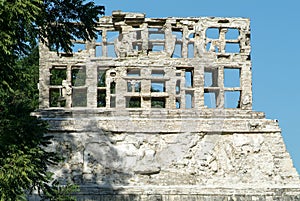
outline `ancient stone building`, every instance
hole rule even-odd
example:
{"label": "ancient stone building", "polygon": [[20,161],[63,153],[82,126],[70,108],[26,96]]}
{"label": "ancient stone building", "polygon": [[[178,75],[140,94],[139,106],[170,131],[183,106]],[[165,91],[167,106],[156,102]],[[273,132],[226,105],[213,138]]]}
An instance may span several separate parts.
{"label": "ancient stone building", "polygon": [[243,18],[145,18],[145,14],[116,11],[110,16],[102,17],[96,27],[100,34],[98,39],[90,42],[75,41],[74,53],[58,53],[50,51],[40,43],[40,109],[35,114],[50,124],[49,133],[55,137],[52,148],[63,153],[66,159],[57,167],[51,167],[58,179],[63,183],[70,181],[80,185],[81,190],[78,194],[78,200],[127,200],[146,201],[217,200],[300,200],[300,184],[299,177],[286,150],[277,120],[266,119],[264,113],[252,111],[252,80],[250,50],[250,20]]}

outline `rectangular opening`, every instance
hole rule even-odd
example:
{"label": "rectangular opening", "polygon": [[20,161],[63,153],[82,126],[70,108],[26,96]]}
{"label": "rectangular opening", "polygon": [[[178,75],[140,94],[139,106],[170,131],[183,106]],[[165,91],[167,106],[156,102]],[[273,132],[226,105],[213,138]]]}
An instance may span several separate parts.
{"label": "rectangular opening", "polygon": [[166,102],[165,98],[157,97],[152,97],[151,100],[151,108],[165,108],[165,104]]}
{"label": "rectangular opening", "polygon": [[172,35],[176,37],[176,39],[182,39],[182,31],[172,31]]}
{"label": "rectangular opening", "polygon": [[98,81],[97,86],[100,87],[106,87],[106,70],[98,70]]}
{"label": "rectangular opening", "polygon": [[189,43],[188,46],[188,58],[194,58],[194,43]]}
{"label": "rectangular opening", "polygon": [[136,41],[132,42],[132,44],[133,50],[140,51],[142,50],[142,42],[137,42]]}
{"label": "rectangular opening", "polygon": [[72,67],[71,74],[71,82],[72,86],[83,86],[85,85],[86,77],[86,69],[83,65],[82,67]]}
{"label": "rectangular opening", "polygon": [[134,85],[134,92],[141,92],[141,83],[140,82],[136,82]]}
{"label": "rectangular opening", "polygon": [[217,98],[218,94],[217,91],[206,91],[205,89],[204,96],[204,105],[208,108],[216,108],[217,104]]}
{"label": "rectangular opening", "polygon": [[140,75],[140,69],[127,69],[127,76],[132,77],[139,77]]}
{"label": "rectangular opening", "polygon": [[56,88],[54,89],[55,88],[50,88],[49,95],[49,103],[50,107],[64,107],[66,104],[66,100],[61,95],[61,89]]}
{"label": "rectangular opening", "polygon": [[165,70],[152,70],[151,76],[152,75],[154,77],[164,77],[165,72],[163,71]]}
{"label": "rectangular opening", "polygon": [[193,70],[191,69],[186,69],[185,72],[185,87],[189,88],[193,87]]}
{"label": "rectangular opening", "polygon": [[240,53],[240,44],[238,43],[229,43],[227,42],[225,46],[225,52],[230,53]]}
{"label": "rectangular opening", "polygon": [[104,90],[98,89],[97,92],[97,107],[106,107],[106,90]]}
{"label": "rectangular opening", "polygon": [[181,81],[179,80],[177,80],[176,83],[176,87],[175,88],[176,94],[180,94],[180,85]]}
{"label": "rectangular opening", "polygon": [[180,104],[181,106],[180,102],[181,104],[180,99],[181,98],[176,98],[176,104],[175,102],[176,106],[176,109],[180,109],[181,108]]}
{"label": "rectangular opening", "polygon": [[151,42],[147,43],[150,44],[148,46],[150,51],[155,52],[160,52],[164,50],[164,43]]}
{"label": "rectangular opening", "polygon": [[141,106],[141,97],[127,97],[126,100],[126,108],[140,108]]}
{"label": "rectangular opening", "polygon": [[225,108],[240,108],[240,98],[241,92],[239,91],[225,91],[224,94]]}
{"label": "rectangular opening", "polygon": [[149,28],[148,31],[148,36],[149,40],[164,40],[165,38],[165,34],[163,30],[159,28]]}
{"label": "rectangular opening", "polygon": [[165,92],[165,82],[161,81],[152,81],[151,84],[151,92]]}
{"label": "rectangular opening", "polygon": [[234,28],[228,28],[227,33],[226,31],[225,38],[228,40],[236,40],[238,39],[240,34],[238,29]]}
{"label": "rectangular opening", "polygon": [[218,85],[218,69],[209,68],[205,68],[204,73],[204,87],[217,87]]}
{"label": "rectangular opening", "polygon": [[127,92],[133,92],[132,82],[131,84],[131,82],[127,82]]}
{"label": "rectangular opening", "polygon": [[116,92],[116,83],[114,81],[110,83],[110,94],[115,94]]}
{"label": "rectangular opening", "polygon": [[148,40],[149,38],[148,47],[149,51],[158,52],[163,51],[165,47],[165,35],[164,30],[163,30],[159,28],[149,28],[148,31]]}
{"label": "rectangular opening", "polygon": [[175,46],[174,51],[172,55],[172,58],[182,58],[182,43],[176,43]]}
{"label": "rectangular opening", "polygon": [[207,28],[206,33],[206,37],[210,39],[219,39],[219,28],[218,28],[210,27],[212,28]]}
{"label": "rectangular opening", "polygon": [[177,77],[178,76],[182,76],[181,75],[182,70],[177,69],[175,73]]}
{"label": "rectangular opening", "polygon": [[193,92],[187,91],[186,90],[185,99],[185,107],[186,109],[190,109],[193,108],[193,96],[194,96]]}
{"label": "rectangular opening", "polygon": [[73,88],[72,91],[72,107],[83,107],[87,106],[87,89],[85,88]]}
{"label": "rectangular opening", "polygon": [[115,108],[116,106],[116,97],[115,96],[111,96],[110,99],[110,106],[111,108]]}
{"label": "rectangular opening", "polygon": [[127,92],[141,92],[141,83],[139,82],[127,82]]}
{"label": "rectangular opening", "polygon": [[204,75],[204,87],[209,87],[213,86],[213,73],[211,72],[205,72]]}
{"label": "rectangular opening", "polygon": [[107,57],[117,58],[115,57],[117,57],[115,52],[115,48],[113,44],[108,44],[107,47]]}
{"label": "rectangular opening", "polygon": [[224,68],[224,87],[240,87],[240,69],[238,68]]}
{"label": "rectangular opening", "polygon": [[50,69],[50,85],[62,85],[62,81],[67,79],[66,68],[56,67],[52,67],[52,69]]}
{"label": "rectangular opening", "polygon": [[103,50],[102,45],[96,45],[95,53],[96,55],[94,56],[98,57],[102,57],[103,55]]}

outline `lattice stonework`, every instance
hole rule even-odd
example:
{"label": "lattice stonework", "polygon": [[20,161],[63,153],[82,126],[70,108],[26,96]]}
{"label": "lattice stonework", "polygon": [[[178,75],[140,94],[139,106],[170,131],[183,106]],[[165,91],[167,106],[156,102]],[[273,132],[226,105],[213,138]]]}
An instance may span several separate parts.
{"label": "lattice stonework", "polygon": [[[75,41],[73,54],[49,52],[41,55],[41,88],[40,92],[41,101],[40,108],[64,108],[77,107],[100,108],[138,108],[147,109],[151,108],[184,109],[231,108],[249,110],[252,106],[250,48],[250,36],[249,19],[239,18],[184,18],[148,19],[141,14],[125,20],[122,14],[114,13],[112,17],[100,19],[97,29],[99,33],[98,38],[91,42]],[[234,72],[235,85],[226,86],[226,82],[231,83],[230,71]],[[40,51],[47,51],[45,47],[41,46]],[[50,54],[52,60],[46,60]]]}
{"label": "lattice stonework", "polygon": [[49,135],[54,136],[52,149],[64,154],[65,160],[57,166],[49,167],[60,183],[73,182],[80,185],[80,191],[76,194],[77,200],[154,201],[209,200],[222,201],[226,200],[255,201],[288,200],[293,201],[300,200],[300,184],[299,177],[286,150],[277,120],[266,119],[263,112],[252,111],[252,78],[250,54],[250,20],[245,18],[200,17],[196,18],[145,18],[145,14],[116,11],[112,15],[100,18],[96,26],[98,38],[92,41],[75,41],[72,53],[55,53],[40,43],[40,78],[39,82],[40,100],[40,109],[34,113],[49,124]]}

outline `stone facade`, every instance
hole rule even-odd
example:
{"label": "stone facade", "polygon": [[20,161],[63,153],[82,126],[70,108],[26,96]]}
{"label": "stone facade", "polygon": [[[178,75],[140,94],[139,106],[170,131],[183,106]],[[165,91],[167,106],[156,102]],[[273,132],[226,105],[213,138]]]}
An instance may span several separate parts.
{"label": "stone facade", "polygon": [[115,11],[111,16],[101,18],[96,28],[101,34],[98,39],[90,42],[75,41],[74,53],[58,53],[49,51],[44,45],[40,43],[40,108],[35,114],[49,123],[49,134],[54,136],[52,149],[63,153],[66,159],[57,167],[50,167],[62,183],[69,181],[80,185],[81,190],[77,195],[78,200],[160,200],[164,201],[189,200],[300,200],[300,180],[285,147],[277,120],[265,119],[264,113],[252,111],[252,81],[250,51],[250,20],[242,18],[145,18],[144,14]]}

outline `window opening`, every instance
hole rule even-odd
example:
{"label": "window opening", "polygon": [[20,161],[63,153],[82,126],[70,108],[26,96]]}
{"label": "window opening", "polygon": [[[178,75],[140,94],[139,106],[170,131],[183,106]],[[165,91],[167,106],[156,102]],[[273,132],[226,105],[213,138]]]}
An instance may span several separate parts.
{"label": "window opening", "polygon": [[209,42],[206,44],[206,51],[209,52],[212,44],[213,43]]}
{"label": "window opening", "polygon": [[176,94],[180,94],[180,80],[177,80],[176,83],[176,87],[175,88]]}
{"label": "window opening", "polygon": [[164,77],[164,70],[152,70],[152,74],[150,74],[154,77]]}
{"label": "window opening", "polygon": [[148,31],[148,40],[149,38],[148,46],[149,50],[155,52],[159,52],[164,50],[165,34],[163,30],[159,28],[149,28]]}
{"label": "window opening", "polygon": [[117,31],[107,31],[106,35],[107,47],[107,55],[108,57],[112,57],[115,58],[116,56],[115,48],[114,45],[114,41],[118,38],[119,34],[119,32]]}
{"label": "window opening", "polygon": [[224,68],[224,87],[240,87],[240,69],[238,68]]}
{"label": "window opening", "polygon": [[73,88],[72,91],[72,107],[82,107],[87,106],[87,89],[85,88]]}
{"label": "window opening", "polygon": [[104,70],[98,70],[98,82],[97,86],[100,87],[106,87],[106,71]]}
{"label": "window opening", "polygon": [[193,108],[193,92],[188,92],[186,91],[185,97],[185,101],[186,109],[190,109]]}
{"label": "window opening", "polygon": [[132,77],[139,77],[140,75],[140,69],[127,69],[127,76]]}
{"label": "window opening", "polygon": [[182,39],[182,31],[172,31],[172,36],[173,34],[176,38],[177,39]]}
{"label": "window opening", "polygon": [[182,56],[182,43],[176,43],[175,46],[173,54],[172,53],[172,58],[181,58]]}
{"label": "window opening", "polygon": [[133,87],[132,89],[132,83],[131,82],[127,82],[127,92],[132,92],[133,90],[132,91]]}
{"label": "window opening", "polygon": [[151,100],[151,108],[165,108],[165,98],[156,97],[152,97]]}
{"label": "window opening", "polygon": [[62,81],[67,79],[66,68],[60,68],[52,67],[54,68],[50,69],[50,85],[62,85]]}
{"label": "window opening", "polygon": [[229,43],[227,42],[225,46],[225,52],[230,53],[240,53],[240,44],[238,43]]}
{"label": "window opening", "polygon": [[185,72],[185,87],[189,88],[193,87],[193,71],[190,69],[186,69]]}
{"label": "window opening", "polygon": [[172,55],[172,58],[181,58],[182,56],[182,31],[172,31],[172,35],[175,36],[176,40],[175,41],[175,46],[174,51]]}
{"label": "window opening", "polygon": [[165,92],[165,82],[157,81],[152,81],[151,84],[151,92]]}
{"label": "window opening", "polygon": [[141,92],[141,83],[140,82],[136,82],[135,85],[135,90],[133,91],[137,92]]}
{"label": "window opening", "polygon": [[206,37],[210,39],[219,39],[219,28],[208,28],[206,31]]}
{"label": "window opening", "polygon": [[141,30],[137,30],[136,32],[135,30],[136,41],[134,41],[132,42],[133,50],[140,51],[138,50],[142,50],[142,41],[139,41],[142,39],[141,34]]}
{"label": "window opening", "polygon": [[110,83],[110,92],[111,94],[115,94],[116,92],[116,83],[114,81]]}
{"label": "window opening", "polygon": [[126,100],[126,108],[140,108],[141,106],[141,97],[127,97]]}
{"label": "window opening", "polygon": [[108,44],[107,47],[107,56],[109,57],[116,58],[115,48],[114,45]]}
{"label": "window opening", "polygon": [[228,40],[237,40],[240,34],[238,29],[234,28],[228,28],[227,33],[226,31],[225,38]]}
{"label": "window opening", "polygon": [[149,36],[148,34],[149,41],[150,40],[154,40],[158,39],[162,40],[160,39],[165,39],[165,34],[163,30],[159,28],[149,28],[148,31]]}
{"label": "window opening", "polygon": [[218,85],[218,69],[211,69],[205,68],[204,77],[204,87],[217,87]]}
{"label": "window opening", "polygon": [[206,91],[205,89],[204,96],[204,105],[208,108],[216,108],[216,104],[217,100],[216,102],[217,96],[217,92],[215,91]]}
{"label": "window opening", "polygon": [[194,58],[194,43],[191,43],[191,41],[188,45],[188,58]]}
{"label": "window opening", "polygon": [[151,47],[149,49],[154,52],[160,52],[164,50],[164,44],[150,43],[149,47]]}
{"label": "window opening", "polygon": [[176,109],[180,109],[180,98],[176,98]]}
{"label": "window opening", "polygon": [[98,89],[97,92],[97,107],[106,107],[106,90],[104,90]]}
{"label": "window opening", "polygon": [[240,91],[225,91],[224,94],[225,98],[224,96],[225,108],[240,108],[240,95],[241,95]]}
{"label": "window opening", "polygon": [[61,89],[55,88],[51,88],[49,92],[49,101],[50,107],[65,107],[66,103],[66,102],[65,98],[63,98],[61,93]]}
{"label": "window opening", "polygon": [[213,77],[212,79],[213,75],[212,72],[205,72],[204,75],[204,87],[209,87],[213,86],[212,82],[213,84]]}
{"label": "window opening", "polygon": [[103,50],[102,45],[96,45],[96,51],[95,49],[96,55],[96,57],[102,57],[103,55]]}
{"label": "window opening", "polygon": [[85,84],[86,76],[86,72],[85,67],[72,67],[71,74],[71,80],[72,86],[84,86]]}

